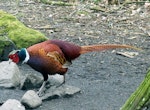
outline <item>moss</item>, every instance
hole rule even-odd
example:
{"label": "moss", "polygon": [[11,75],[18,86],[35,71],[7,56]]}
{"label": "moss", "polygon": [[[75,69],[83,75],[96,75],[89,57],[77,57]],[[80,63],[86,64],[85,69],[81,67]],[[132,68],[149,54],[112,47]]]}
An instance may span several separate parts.
{"label": "moss", "polygon": [[39,42],[43,41],[47,39],[44,35],[45,34],[43,34],[38,31],[31,29],[27,27],[15,18],[14,16],[2,11],[0,11],[0,27],[4,29],[1,29],[0,34],[4,34],[4,33],[8,35],[9,39],[11,39],[16,44],[18,48],[27,47],[36,43]]}
{"label": "moss", "polygon": [[[3,50],[6,45],[8,45],[13,42],[16,46],[19,49],[24,47],[25,48],[30,46],[36,43],[44,41],[48,39],[48,38],[45,37],[45,35],[36,30],[34,30],[25,26],[25,25],[18,20],[12,15],[5,12],[1,10],[0,11],[0,55],[1,55]],[[7,44],[6,42],[7,40]],[[9,41],[9,44],[8,43]]]}

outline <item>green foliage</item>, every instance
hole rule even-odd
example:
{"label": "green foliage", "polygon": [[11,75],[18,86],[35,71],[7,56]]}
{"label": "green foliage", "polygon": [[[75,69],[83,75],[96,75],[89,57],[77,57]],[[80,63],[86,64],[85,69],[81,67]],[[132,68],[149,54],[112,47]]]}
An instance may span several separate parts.
{"label": "green foliage", "polygon": [[146,77],[145,78],[138,88],[137,89],[129,98],[126,102],[121,109],[122,110],[140,110],[146,106],[148,106],[150,103],[150,69],[147,73]]}

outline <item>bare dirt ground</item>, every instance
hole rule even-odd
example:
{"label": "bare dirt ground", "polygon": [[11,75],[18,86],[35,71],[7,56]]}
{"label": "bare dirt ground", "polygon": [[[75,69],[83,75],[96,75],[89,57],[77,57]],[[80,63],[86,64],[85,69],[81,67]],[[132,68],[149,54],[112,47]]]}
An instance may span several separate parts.
{"label": "bare dirt ground", "polygon": [[[71,85],[81,88],[81,93],[74,95],[73,97],[65,98],[54,99],[43,102],[42,106],[34,110],[118,110],[125,102],[132,92],[136,89],[143,79],[150,64],[150,13],[145,5],[138,5],[132,4],[120,7],[116,6],[106,6],[100,5],[104,10],[99,11],[95,11],[90,8],[95,5],[91,3],[78,4],[76,2],[74,6],[62,6],[48,5],[32,1],[22,1],[17,5],[15,1],[11,0],[0,0],[0,9],[1,9],[14,15],[22,22],[27,26],[38,30],[42,32],[51,39],[60,39],[69,41],[80,45],[84,45],[106,43],[110,43],[127,44],[139,47],[145,50],[142,52],[138,52],[138,55],[133,58],[125,57],[121,55],[117,55],[116,52],[123,52],[127,51],[132,52],[135,50],[129,50],[121,49],[114,51],[110,51],[98,53],[90,53],[82,56],[73,62],[73,64],[70,68],[66,76],[66,84]],[[25,91],[19,90],[11,90],[1,89],[0,92],[1,101],[11,98],[19,99]],[[36,72],[30,68],[26,66],[19,67],[24,73],[29,72]]]}

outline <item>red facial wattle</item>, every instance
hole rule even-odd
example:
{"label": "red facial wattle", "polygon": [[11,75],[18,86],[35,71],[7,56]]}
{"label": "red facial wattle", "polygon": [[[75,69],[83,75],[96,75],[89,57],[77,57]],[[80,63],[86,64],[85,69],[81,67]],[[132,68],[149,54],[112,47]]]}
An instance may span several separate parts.
{"label": "red facial wattle", "polygon": [[11,54],[13,55],[9,55],[9,57],[14,63],[18,63],[19,62],[19,58],[17,54]]}

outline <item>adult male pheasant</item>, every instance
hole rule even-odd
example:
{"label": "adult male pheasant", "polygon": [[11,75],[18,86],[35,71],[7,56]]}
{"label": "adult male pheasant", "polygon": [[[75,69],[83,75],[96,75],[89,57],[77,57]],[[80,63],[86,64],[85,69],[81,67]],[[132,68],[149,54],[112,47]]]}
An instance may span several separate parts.
{"label": "adult male pheasant", "polygon": [[[17,63],[21,62],[22,63],[26,63],[34,69],[42,74],[44,78],[44,81],[40,89],[39,90],[39,94],[41,94],[45,86],[46,82],[48,79],[48,75],[54,75],[57,73],[64,76],[67,71],[68,67],[71,63],[71,61],[75,59],[81,55],[86,53],[96,51],[100,51],[119,48],[124,48],[139,49],[137,48],[132,46],[126,45],[110,44],[98,45],[80,46],[64,41],[58,40],[48,40],[43,42],[42,42],[29,47],[27,49],[25,48],[20,49],[22,50],[17,50],[12,52],[9,54],[9,58],[14,62]],[[64,80],[65,82],[65,79]]]}

